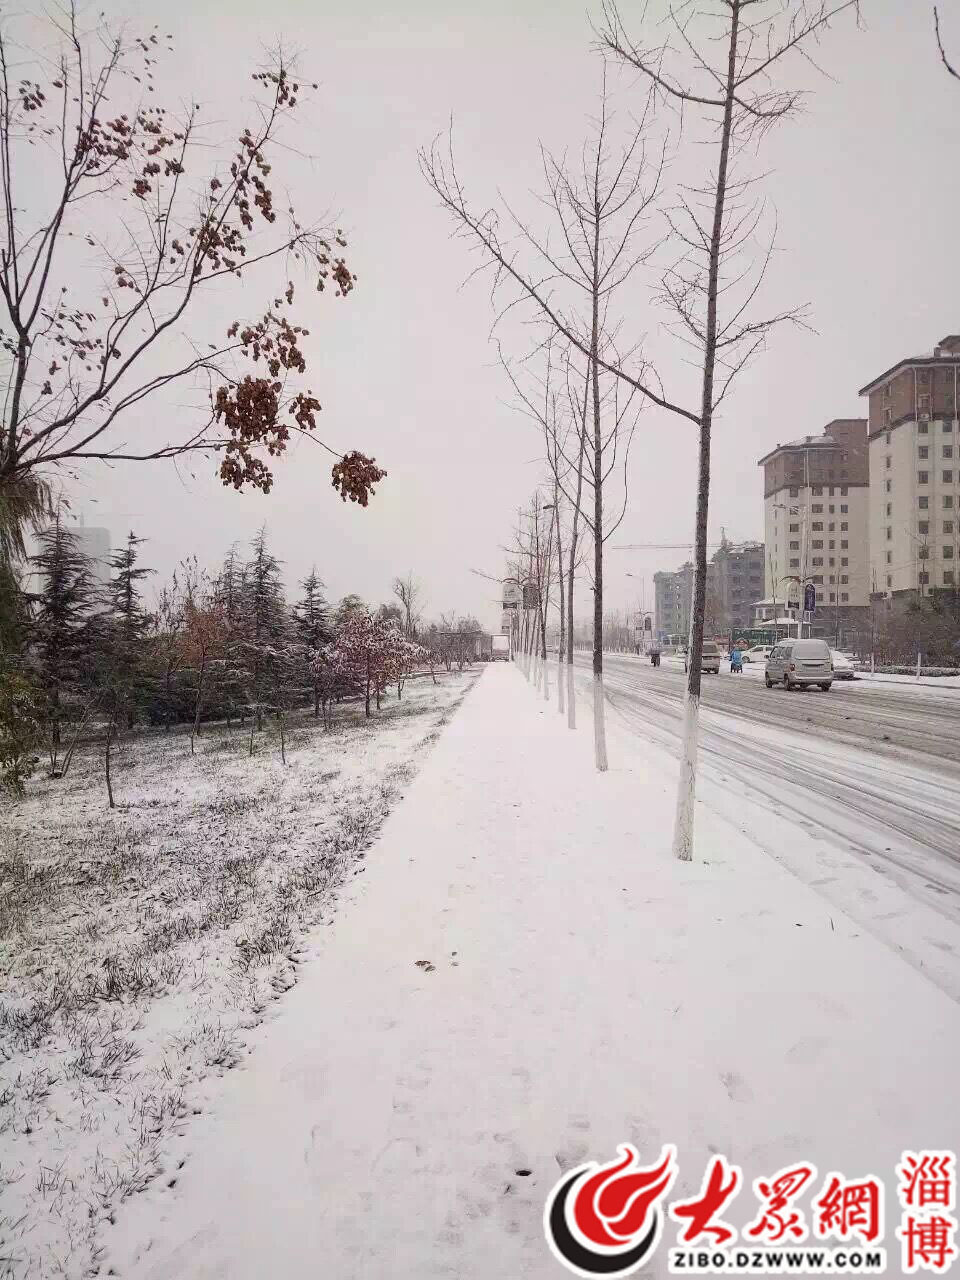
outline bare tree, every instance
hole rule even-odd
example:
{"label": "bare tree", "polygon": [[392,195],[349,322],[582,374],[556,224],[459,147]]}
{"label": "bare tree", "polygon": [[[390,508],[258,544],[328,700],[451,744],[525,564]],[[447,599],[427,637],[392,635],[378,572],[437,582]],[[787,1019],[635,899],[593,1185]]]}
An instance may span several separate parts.
{"label": "bare tree", "polygon": [[790,53],[810,57],[808,48],[840,12],[858,8],[858,0],[707,0],[704,5],[671,4],[668,15],[671,36],[654,46],[638,45],[627,35],[614,0],[606,0],[600,40],[606,52],[640,72],[651,99],[704,122],[707,140],[714,153],[714,166],[696,187],[682,188],[667,215],[674,255],[662,275],[663,299],[673,311],[677,337],[694,349],[701,371],[700,410],[685,414],[699,426],[694,592],[674,843],[675,856],[685,861],[692,858],[703,634],[707,571],[706,548],[712,420],[738,374],[762,347],[774,326],[802,317],[796,310],[760,319],[752,319],[751,306],[763,281],[773,249],[773,231],[759,260],[750,258],[762,227],[763,207],[754,194],[754,181],[743,161],[770,129],[795,113],[802,94],[775,86],[774,79]]}
{"label": "bare tree", "polygon": [[[602,623],[604,542],[625,514],[608,521],[604,508],[604,482],[619,461],[625,468],[632,430],[623,429],[637,390],[661,404],[665,401],[635,378],[624,396],[620,389],[624,365],[630,354],[619,351],[611,311],[613,297],[652,250],[637,251],[635,241],[656,199],[663,169],[663,146],[652,159],[646,147],[646,120],[642,120],[619,150],[611,144],[605,85],[594,130],[583,146],[575,172],[541,146],[546,189],[545,201],[559,245],[555,249],[548,234],[538,236],[505,205],[505,213],[532,260],[528,266],[517,251],[501,242],[498,215],[491,210],[479,215],[471,209],[457,174],[451,145],[444,156],[437,145],[419,156],[424,176],[494,274],[494,289],[505,288],[509,296],[500,313],[501,317],[518,303],[532,304],[536,314],[584,360],[584,405],[580,420],[576,491],[569,493],[554,468],[554,479],[594,535],[593,583],[594,607],[593,685],[595,761],[600,772],[608,767],[604,714]],[[549,433],[556,414],[550,404],[549,355],[545,410],[513,379],[521,398]],[[588,521],[581,506],[585,459],[593,492],[592,515]],[[553,456],[562,455],[564,479],[573,462],[560,447],[555,434]],[[602,386],[602,375],[616,373],[616,377]]]}
{"label": "bare tree", "polygon": [[422,584],[409,570],[405,578],[396,577],[392,587],[392,592],[399,600],[404,613],[404,634],[409,640],[415,637],[420,617],[423,594]]}
{"label": "bare tree", "polygon": [[[293,433],[314,441],[320,402],[303,382],[305,329],[291,317],[297,272],[318,289],[348,295],[356,278],[339,252],[346,244],[338,229],[301,225],[292,207],[276,209],[273,166],[291,155],[280,134],[307,89],[281,53],[253,77],[261,97],[253,123],[240,127],[233,152],[210,145],[197,105],[176,114],[153,95],[160,57],[171,49],[169,37],[114,32],[101,17],[87,30],[73,2],[44,21],[40,42],[31,51],[8,24],[0,29],[0,340],[5,362],[4,420],[0,440],[0,492],[21,493],[29,480],[84,460],[156,461],[199,452],[219,457],[219,475],[225,486],[271,489],[270,459],[284,452]],[[384,475],[371,458],[322,446],[335,457],[331,480],[342,496],[366,505],[371,486]],[[257,309],[221,329],[213,301],[232,283],[250,300],[259,281]],[[146,401],[165,401],[177,391],[177,413],[144,412]],[[182,432],[143,434],[150,420],[185,424]],[[193,407],[183,412],[183,389],[191,389]],[[0,497],[0,513],[17,504]]]}

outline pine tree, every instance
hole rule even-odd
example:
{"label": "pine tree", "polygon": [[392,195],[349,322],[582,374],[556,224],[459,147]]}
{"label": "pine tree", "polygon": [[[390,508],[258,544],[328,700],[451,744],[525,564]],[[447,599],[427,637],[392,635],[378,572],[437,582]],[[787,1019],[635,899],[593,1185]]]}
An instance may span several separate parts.
{"label": "pine tree", "polygon": [[29,560],[39,581],[38,588],[31,598],[32,612],[30,635],[31,657],[44,698],[44,708],[51,758],[51,773],[56,773],[62,726],[77,698],[91,678],[94,643],[98,629],[93,610],[98,598],[89,558],[81,550],[76,536],[63,524],[58,510],[52,525],[39,534],[39,551]]}
{"label": "pine tree", "polygon": [[143,606],[141,584],[154,570],[138,565],[138,547],[145,541],[130,531],[125,546],[117,550],[109,559],[112,575],[108,588],[108,634],[111,650],[109,667],[111,684],[116,694],[119,712],[126,720],[127,728],[132,730],[135,720],[135,706],[144,684],[145,656],[145,639],[151,624],[150,616]]}
{"label": "pine tree", "polygon": [[288,640],[288,621],[280,563],[267,547],[265,527],[261,529],[251,545],[252,554],[246,565],[242,590],[242,616],[244,631],[243,647],[247,658],[248,687],[255,709],[257,731],[263,730],[262,706],[272,695],[274,688],[274,668],[278,652],[283,650]]}
{"label": "pine tree", "polygon": [[[328,605],[322,591],[324,584],[319,578],[314,567],[301,584],[302,594],[294,612],[293,628],[297,644],[305,651],[309,658],[320,651],[332,635]],[[319,719],[321,706],[322,682],[318,668],[310,668],[314,702],[314,717]]]}

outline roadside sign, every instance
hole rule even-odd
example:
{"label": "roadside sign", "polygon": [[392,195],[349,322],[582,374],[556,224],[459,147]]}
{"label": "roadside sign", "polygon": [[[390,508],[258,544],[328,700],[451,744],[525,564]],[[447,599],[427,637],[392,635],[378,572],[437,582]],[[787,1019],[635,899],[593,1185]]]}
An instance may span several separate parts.
{"label": "roadside sign", "polygon": [[520,589],[518,583],[514,581],[504,580],[502,584],[502,600],[504,609],[509,607],[516,608],[520,600]]}
{"label": "roadside sign", "polygon": [[816,592],[814,584],[806,584],[804,591],[804,611],[810,614],[815,613],[816,603]]}
{"label": "roadside sign", "polygon": [[537,585],[534,581],[527,581],[523,587],[523,605],[524,609],[534,609],[538,607],[539,601],[539,595]]}
{"label": "roadside sign", "polygon": [[643,628],[645,632],[652,632],[652,619],[650,615],[646,615],[644,618]]}

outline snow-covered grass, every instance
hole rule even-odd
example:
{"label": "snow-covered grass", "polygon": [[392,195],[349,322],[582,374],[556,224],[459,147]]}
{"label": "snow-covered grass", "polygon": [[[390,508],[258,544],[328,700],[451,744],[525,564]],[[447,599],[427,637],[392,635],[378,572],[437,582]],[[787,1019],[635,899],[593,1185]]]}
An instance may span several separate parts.
{"label": "snow-covered grass", "polygon": [[178,1172],[165,1161],[166,1146],[202,1106],[202,1079],[239,1064],[272,1003],[296,982],[307,930],[330,920],[336,887],[363,870],[362,859],[391,807],[471,682],[471,674],[410,680],[400,703],[391,697],[375,720],[364,721],[362,704],[337,706],[330,734],[304,712],[288,724],[285,767],[273,731],[260,734],[249,757],[249,732],[206,727],[193,757],[186,733],[144,732],[122,744],[112,767],[118,809],[108,810],[99,751],[79,755],[65,780],[34,779],[24,800],[0,811],[0,1277],[75,1277],[96,1272],[100,1224],[114,1216],[117,1206],[160,1175],[172,1187]]}
{"label": "snow-covered grass", "polygon": [[[560,1174],[587,1160],[607,1161],[628,1140],[650,1161],[667,1141],[679,1147],[678,1200],[696,1193],[712,1152],[743,1166],[745,1186],[725,1218],[742,1229],[756,1214],[752,1182],[801,1159],[851,1177],[878,1174],[894,1207],[894,1168],[904,1148],[956,1148],[960,1134],[954,1099],[960,1028],[958,1005],[920,969],[817,891],[790,863],[822,855],[843,876],[847,857],[808,830],[796,829],[790,860],[778,858],[784,827],[740,794],[731,814],[717,813],[709,789],[696,809],[696,860],[683,864],[670,855],[678,766],[658,744],[609,720],[611,770],[595,772],[587,676],[575,733],[515,667],[495,663],[475,688],[369,854],[369,874],[352,882],[303,979],[279,1010],[269,1038],[174,1149],[185,1163],[172,1190],[161,1180],[125,1204],[107,1238],[107,1263],[124,1280],[263,1280],[426,1278],[554,1280],[561,1273],[542,1236],[543,1201]],[[665,1275],[665,1244],[644,1275]],[[885,1244],[897,1259],[892,1206]],[[903,908],[892,885],[887,911]]]}

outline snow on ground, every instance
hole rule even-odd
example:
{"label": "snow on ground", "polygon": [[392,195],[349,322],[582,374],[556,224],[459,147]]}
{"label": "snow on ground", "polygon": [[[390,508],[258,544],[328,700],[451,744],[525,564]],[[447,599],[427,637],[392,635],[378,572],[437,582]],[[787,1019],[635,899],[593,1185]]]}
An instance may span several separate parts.
{"label": "snow on ground", "polygon": [[[338,912],[258,1048],[218,1089],[216,1100],[173,1146],[167,1176],[126,1202],[105,1237],[105,1265],[129,1280],[393,1279],[554,1280],[561,1272],[542,1239],[543,1200],[561,1172],[588,1159],[607,1161],[628,1140],[649,1160],[669,1141],[679,1150],[678,1197],[696,1192],[712,1151],[743,1165],[746,1184],[800,1158],[854,1176],[878,1173],[892,1196],[894,1167],[904,1147],[958,1148],[960,1129],[955,1097],[960,1011],[941,989],[783,867],[751,830],[749,802],[740,807],[747,830],[698,805],[696,862],[680,865],[669,856],[676,768],[665,751],[611,725],[611,770],[593,772],[589,709],[581,702],[581,730],[573,735],[513,666],[488,667],[369,853],[366,875],[345,889]],[[723,1216],[742,1227],[757,1207],[746,1191]],[[666,1275],[665,1249],[643,1274]]]}
{"label": "snow on ground", "polygon": [[306,713],[293,719],[284,767],[273,732],[258,735],[251,759],[248,732],[207,726],[192,758],[187,734],[145,733],[122,745],[113,766],[118,809],[107,809],[99,752],[79,755],[65,780],[34,779],[26,800],[3,810],[0,836],[0,1277],[80,1277],[98,1258],[98,1239],[121,1203],[163,1171],[164,1186],[176,1184],[176,1166],[166,1152],[204,1105],[204,1080],[237,1065],[272,1002],[295,983],[304,957],[303,932],[329,921],[336,887],[355,875],[381,824],[470,682],[468,677],[444,676],[436,688],[428,677],[409,681],[399,704],[391,695],[378,718],[365,722],[362,704],[337,706],[329,735]]}

